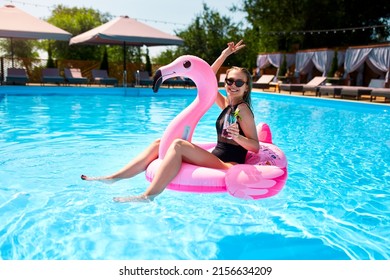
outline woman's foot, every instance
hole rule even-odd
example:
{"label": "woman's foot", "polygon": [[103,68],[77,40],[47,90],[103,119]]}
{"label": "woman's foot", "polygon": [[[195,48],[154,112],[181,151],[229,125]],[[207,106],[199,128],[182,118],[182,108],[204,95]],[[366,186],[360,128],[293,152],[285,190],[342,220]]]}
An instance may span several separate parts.
{"label": "woman's foot", "polygon": [[103,177],[90,177],[86,175],[81,175],[81,179],[83,180],[90,181],[98,181],[109,184],[112,184],[121,179],[114,179],[107,176]]}
{"label": "woman's foot", "polygon": [[119,203],[132,202],[151,202],[153,199],[145,195],[139,195],[141,196],[137,196],[119,197],[114,197],[113,199],[114,201]]}

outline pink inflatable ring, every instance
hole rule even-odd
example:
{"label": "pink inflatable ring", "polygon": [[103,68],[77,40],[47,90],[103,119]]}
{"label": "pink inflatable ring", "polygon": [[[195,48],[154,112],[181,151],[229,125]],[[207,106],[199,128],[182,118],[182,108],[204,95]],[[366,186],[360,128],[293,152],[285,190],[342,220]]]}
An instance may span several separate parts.
{"label": "pink inflatable ring", "polygon": [[[248,152],[245,164],[238,164],[227,170],[214,169],[183,163],[178,175],[171,181],[167,188],[172,190],[203,193],[227,192],[234,197],[246,199],[259,199],[276,195],[283,187],[287,179],[287,161],[284,153],[272,143],[272,135],[268,125],[261,122],[257,127],[260,146],[259,153]],[[163,81],[167,79],[179,76],[185,76],[191,79],[197,86],[198,94],[194,101],[169,124],[161,139],[159,153],[159,157],[150,164],[146,171],[146,179],[151,181],[173,139],[181,138],[191,141],[193,133],[197,124],[206,111],[212,106],[215,101],[218,89],[216,77],[211,68],[205,61],[197,57],[187,55],[178,58],[170,64],[162,67],[155,74],[153,86],[155,93]],[[196,145],[211,151],[217,143],[200,143]]]}

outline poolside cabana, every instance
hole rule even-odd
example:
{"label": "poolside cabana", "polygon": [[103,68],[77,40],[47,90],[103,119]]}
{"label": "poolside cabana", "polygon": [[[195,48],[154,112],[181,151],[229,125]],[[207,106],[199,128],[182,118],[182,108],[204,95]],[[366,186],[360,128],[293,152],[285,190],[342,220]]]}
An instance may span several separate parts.
{"label": "poolside cabana", "polygon": [[[311,80],[313,77],[314,68],[321,73],[321,76],[325,77],[327,76],[332,64],[332,62],[336,53],[336,50],[330,49],[313,49],[311,50],[300,51],[296,53],[295,67],[294,76],[299,80],[300,76],[307,75],[307,80]],[[341,50],[337,50],[337,66],[339,67],[343,65],[345,56],[345,51]]]}
{"label": "poolside cabana", "polygon": [[277,68],[277,69],[276,73],[271,73],[274,75],[276,80],[277,76],[282,76],[286,74],[284,73],[280,73],[280,68],[283,62],[283,60],[285,55],[287,67],[288,68],[294,65],[295,61],[295,53],[286,53],[277,52],[273,53],[262,53],[257,56],[256,66],[257,65],[256,71],[259,76],[261,71],[272,65],[273,66]]}
{"label": "poolside cabana", "polygon": [[385,45],[361,46],[351,47],[346,50],[346,54],[344,66],[345,70],[344,77],[347,78],[351,75],[352,72],[357,72],[356,78],[353,85],[360,86],[364,86],[364,77],[365,64],[374,72],[375,78],[385,79],[385,80],[388,85],[390,79],[389,75],[390,69],[390,44],[383,44]]}

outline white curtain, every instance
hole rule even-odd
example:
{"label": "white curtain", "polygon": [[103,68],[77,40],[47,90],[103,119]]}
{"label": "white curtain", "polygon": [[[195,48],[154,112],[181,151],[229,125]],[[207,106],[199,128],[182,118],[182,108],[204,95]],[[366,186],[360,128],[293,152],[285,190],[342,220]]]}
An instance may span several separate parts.
{"label": "white curtain", "polygon": [[385,72],[386,74],[385,78],[386,82],[388,82],[390,77],[389,78],[390,64],[390,47],[382,47],[378,48],[373,48],[371,52],[369,53],[368,58],[370,64],[380,71]]}
{"label": "white curtain", "polygon": [[257,60],[256,64],[257,66],[256,73],[259,74],[261,69],[263,69],[269,66],[268,55],[269,54],[261,54],[257,56]]}
{"label": "white curtain", "polygon": [[277,76],[279,76],[279,70],[283,60],[283,54],[281,53],[277,53],[273,54],[269,54],[268,56],[268,59],[271,65],[272,65],[277,68],[277,71],[274,79],[273,80],[273,81],[277,81]]}
{"label": "white curtain", "polygon": [[279,68],[282,62],[283,56],[284,55],[280,53],[277,53],[273,54],[268,54],[268,61],[269,61],[271,65],[276,66],[274,67]]}
{"label": "white curtain", "polygon": [[[279,69],[283,61],[283,58],[284,54],[282,53],[272,53],[268,54],[261,54],[257,56],[257,59],[256,66],[257,64],[256,73],[259,74],[261,69],[267,68],[270,64],[277,68],[277,71],[275,76],[274,81],[276,81],[279,74]],[[288,67],[292,66],[295,62],[295,54],[286,54],[286,59],[287,67]]]}
{"label": "white curtain", "polygon": [[345,62],[344,64],[345,72],[344,76],[354,71],[358,70],[357,85],[360,85],[363,78],[363,65],[365,61],[375,73],[381,74],[386,73],[385,80],[388,82],[390,78],[390,47],[375,47],[373,48],[359,48],[347,49],[346,54]]}
{"label": "white curtain", "polygon": [[[382,76],[385,75],[385,79],[388,83],[390,80],[390,46],[385,46],[383,47],[350,48],[345,51],[338,51],[338,66],[344,65],[344,79],[350,73],[356,71],[358,72],[356,83],[358,85],[363,84],[364,62],[376,73]],[[331,66],[334,54],[334,50],[324,50],[326,51],[310,52],[298,52],[295,54],[286,54],[287,66],[289,67],[295,63],[295,77],[299,77],[300,74],[309,74],[308,78],[311,79],[312,69],[315,66],[318,70],[322,72],[322,76],[326,76]],[[266,54],[258,55],[257,60],[257,71],[272,65],[278,68],[276,76],[279,76],[279,69],[283,60],[283,53],[275,53],[271,54]]]}
{"label": "white curtain", "polygon": [[[285,55],[282,53],[278,53],[276,54],[269,54],[268,57],[269,62],[274,66],[278,68],[280,67],[283,61],[283,57]],[[286,55],[286,59],[287,67],[288,67],[292,66],[295,62],[295,54],[287,53],[289,54],[284,54]]]}
{"label": "white curtain", "polygon": [[324,50],[326,51],[322,51],[314,52],[313,55],[312,60],[314,64],[315,67],[321,72],[322,72],[322,76],[325,77],[327,74],[331,66],[334,55],[335,52],[332,50]]}
{"label": "white curtain", "polygon": [[345,77],[350,73],[358,69],[365,61],[372,49],[370,48],[352,48],[354,49],[349,48],[346,52],[344,64],[344,72],[345,70],[344,77]]}
{"label": "white curtain", "polygon": [[309,81],[311,78],[311,71],[314,65],[312,61],[312,58],[314,54],[314,52],[297,52],[296,55],[295,73],[295,77],[299,77],[300,74],[304,74],[309,73]]}

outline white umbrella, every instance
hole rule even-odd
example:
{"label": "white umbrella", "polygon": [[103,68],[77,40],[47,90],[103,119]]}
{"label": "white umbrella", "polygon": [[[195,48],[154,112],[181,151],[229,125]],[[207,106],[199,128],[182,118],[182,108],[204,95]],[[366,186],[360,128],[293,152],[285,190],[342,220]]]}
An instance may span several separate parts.
{"label": "white umbrella", "polygon": [[[47,22],[33,16],[19,9],[12,5],[6,5],[0,8],[0,37],[6,38],[10,38],[12,43],[12,38],[27,39],[46,39],[61,40],[66,41],[70,39],[72,35],[68,32],[57,27]],[[12,61],[13,59],[13,53],[12,55]]]}
{"label": "white umbrella", "polygon": [[124,41],[127,45],[138,46],[144,46],[142,45],[151,46],[174,45],[182,45],[183,41],[181,38],[164,32],[133,19],[126,16],[120,16],[106,23],[88,31],[71,38],[70,44],[95,44],[118,45],[122,45]]}
{"label": "white umbrella", "polygon": [[124,75],[126,75],[126,45],[137,46],[153,46],[176,45],[181,45],[185,42],[181,38],[164,32],[126,16],[120,16],[106,23],[88,31],[74,37],[70,41],[70,45],[75,44],[94,44],[117,45],[123,45],[123,55],[124,53],[123,63]]}

